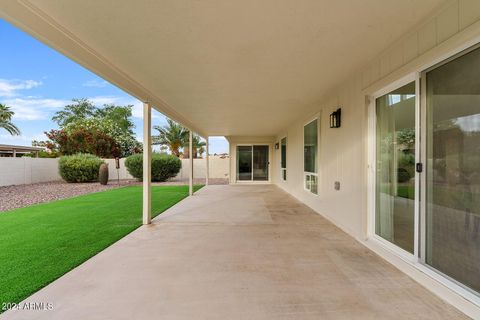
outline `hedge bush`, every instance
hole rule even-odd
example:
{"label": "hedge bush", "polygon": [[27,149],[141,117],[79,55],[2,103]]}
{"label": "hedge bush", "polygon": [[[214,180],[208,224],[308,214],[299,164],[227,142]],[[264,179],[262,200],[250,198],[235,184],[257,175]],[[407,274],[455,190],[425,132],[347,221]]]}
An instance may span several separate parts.
{"label": "hedge bush", "polygon": [[60,157],[59,162],[59,172],[61,176],[65,181],[70,182],[86,182],[97,181],[98,179],[99,170],[100,166],[103,162],[100,158],[94,155],[90,154],[84,154],[81,153],[73,155],[65,156]]}
{"label": "hedge bush", "polygon": [[[167,180],[177,175],[181,168],[181,160],[177,157],[173,155],[164,154],[156,153],[152,153],[152,181],[158,182],[162,182]],[[143,154],[137,154],[129,156],[125,159],[125,165],[129,173],[134,177],[141,181],[143,177]]]}

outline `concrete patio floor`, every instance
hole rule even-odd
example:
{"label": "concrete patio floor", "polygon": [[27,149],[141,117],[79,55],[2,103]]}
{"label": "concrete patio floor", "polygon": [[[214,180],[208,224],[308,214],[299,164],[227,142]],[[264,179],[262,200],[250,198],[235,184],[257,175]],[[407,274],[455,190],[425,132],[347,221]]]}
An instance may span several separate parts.
{"label": "concrete patio floor", "polygon": [[9,311],[0,316],[3,319],[256,319],[467,319],[464,315],[435,296],[310,209],[273,185],[250,186],[211,186],[203,188],[196,195],[185,200],[155,219],[152,225],[140,228],[29,298],[25,302],[53,302],[53,311]]}

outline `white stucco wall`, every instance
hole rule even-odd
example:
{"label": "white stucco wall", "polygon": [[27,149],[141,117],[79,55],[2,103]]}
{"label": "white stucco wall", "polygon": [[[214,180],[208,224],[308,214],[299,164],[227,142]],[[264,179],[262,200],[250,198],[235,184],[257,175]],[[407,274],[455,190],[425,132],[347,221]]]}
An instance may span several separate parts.
{"label": "white stucco wall", "polygon": [[[367,239],[368,167],[368,114],[369,96],[384,87],[412,73],[419,72],[472,45],[480,42],[480,1],[468,0],[450,1],[430,18],[407,34],[374,59],[362,70],[350,75],[345,81],[329,92],[310,113],[303,115],[294,121],[283,131],[278,133],[275,142],[279,142],[283,136],[287,135],[287,182],[280,181],[280,150],[275,150],[273,182],[333,222],[344,230],[391,262],[444,299],[457,306],[471,316],[480,318],[480,309],[477,305],[466,300],[434,279],[384,248]],[[319,184],[318,197],[303,189],[303,126],[316,115],[320,116],[320,129]],[[342,127],[335,129],[329,129],[329,114],[338,108],[342,107]],[[340,181],[341,187],[339,191],[334,190],[334,181]]]}

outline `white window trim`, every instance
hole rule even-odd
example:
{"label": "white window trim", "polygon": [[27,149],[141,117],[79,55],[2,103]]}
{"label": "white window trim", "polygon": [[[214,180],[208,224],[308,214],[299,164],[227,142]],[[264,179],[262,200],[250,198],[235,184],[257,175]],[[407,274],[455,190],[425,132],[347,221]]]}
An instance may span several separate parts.
{"label": "white window trim", "polygon": [[[303,124],[302,129],[302,166],[305,167],[305,134],[304,129],[305,131],[305,126],[311,123],[316,120],[317,122],[317,145],[316,156],[317,172],[310,172],[304,171],[305,168],[303,168],[303,190],[314,196],[319,196],[320,192],[320,181],[319,177],[320,167],[320,155],[321,123],[321,112],[319,112]],[[308,175],[317,177],[317,193],[313,193],[310,189],[306,188],[306,176]]]}

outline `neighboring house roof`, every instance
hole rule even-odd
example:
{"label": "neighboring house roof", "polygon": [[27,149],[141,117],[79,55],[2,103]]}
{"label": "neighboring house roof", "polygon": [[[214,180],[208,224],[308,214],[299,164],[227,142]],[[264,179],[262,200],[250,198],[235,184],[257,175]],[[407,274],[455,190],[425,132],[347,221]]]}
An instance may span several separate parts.
{"label": "neighboring house roof", "polygon": [[0,152],[6,152],[4,151],[11,152],[15,151],[20,153],[25,152],[30,152],[43,151],[44,149],[45,148],[38,147],[24,146],[12,145],[8,145],[0,144]]}

